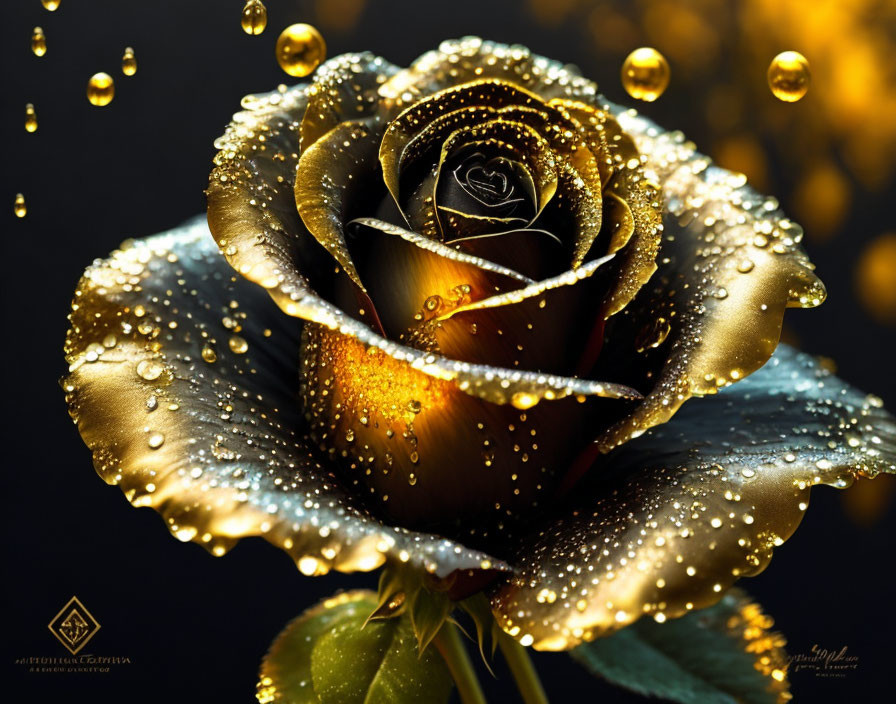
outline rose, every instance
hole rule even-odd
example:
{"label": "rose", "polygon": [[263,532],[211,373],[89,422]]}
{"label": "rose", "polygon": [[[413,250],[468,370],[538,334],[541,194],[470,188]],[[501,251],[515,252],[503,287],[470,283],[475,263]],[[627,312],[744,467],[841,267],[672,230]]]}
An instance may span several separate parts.
{"label": "rose", "polygon": [[878,403],[828,374],[809,357],[777,345],[784,308],[819,304],[825,293],[799,246],[801,229],[781,214],[774,199],[754,194],[741,177],[714,166],[684,139],[608,102],[572,70],[514,47],[468,39],[446,43],[402,71],[368,54],[341,56],[320,67],[312,83],[246,100],[218,145],[209,191],[209,225],[226,263],[200,223],[133,244],[89,268],[77,291],[66,349],[71,372],[64,382],[71,411],[104,479],[120,485],[132,503],[159,509],[174,534],[222,554],[241,536],[261,535],[290,553],[305,574],[372,569],[386,562],[429,575],[429,584],[460,597],[486,585],[496,621],[523,644],[559,650],[613,631],[649,613],[661,621],[716,602],[738,577],[758,573],[797,526],[813,484],[848,485],[856,475],[894,470],[894,424]]}

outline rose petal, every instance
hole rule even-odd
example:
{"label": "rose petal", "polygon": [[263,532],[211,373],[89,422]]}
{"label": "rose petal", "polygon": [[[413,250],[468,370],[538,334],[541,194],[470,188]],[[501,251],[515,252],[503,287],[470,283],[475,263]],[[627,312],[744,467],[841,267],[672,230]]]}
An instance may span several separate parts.
{"label": "rose petal", "polygon": [[278,311],[258,288],[235,275],[220,255],[204,224],[199,223],[132,244],[89,267],[76,292],[66,344],[70,373],[63,381],[71,413],[104,481],[120,486],[134,506],[153,506],[176,537],[197,542],[221,555],[242,536],[261,536],[290,553],[304,573],[318,574],[333,568],[343,571],[375,569],[389,556],[443,577],[458,569],[503,568],[498,561],[442,538],[383,525],[337,484],[331,471],[320,464],[303,439],[298,390],[299,324]]}
{"label": "rose petal", "polygon": [[320,298],[336,303],[353,316],[361,306],[367,311],[365,321],[374,326],[372,306],[357,305],[356,297],[362,292],[336,264],[328,253],[307,230],[297,211],[294,190],[298,158],[298,131],[307,103],[305,84],[293,88],[243,100],[244,111],[236,114],[225,134],[214,143],[218,149],[207,192],[209,226],[227,260],[239,273],[275,294],[305,298],[311,308]]}
{"label": "rose petal", "polygon": [[380,176],[376,167],[380,134],[377,125],[358,121],[342,123],[312,144],[300,157],[295,185],[295,200],[298,212],[309,231],[343,268],[355,284],[365,290],[350,254],[345,240],[345,224],[356,216],[374,211],[380,199],[377,195],[381,187]]}
{"label": "rose petal", "polygon": [[600,308],[594,302],[601,301],[612,282],[599,272],[615,257],[611,254],[556,277],[538,282],[517,290],[492,296],[486,299],[462,305],[439,318],[434,333],[441,352],[449,357],[510,368],[521,368],[553,373],[572,374],[579,354],[586,344],[593,325],[600,319]]}
{"label": "rose petal", "polygon": [[588,101],[596,95],[596,85],[580,76],[574,67],[533,54],[525,47],[485,41],[477,37],[466,37],[462,39],[443,41],[438,49],[423,54],[407,69],[400,71],[381,86],[379,93],[399,106],[410,105],[422,98],[447,88],[476,80],[495,79],[506,81],[540,96],[544,100],[555,98],[567,98]]}
{"label": "rose petal", "polygon": [[678,133],[667,133],[641,117],[613,106],[623,130],[634,136],[646,163],[647,177],[662,184],[667,210],[659,270],[631,303],[611,321],[600,360],[591,374],[605,376],[613,368],[616,380],[641,389],[652,389],[643,403],[601,442],[601,451],[608,450],[652,426],[667,421],[689,396],[709,394],[752,373],[769,358],[778,341],[785,307],[813,307],[823,300],[826,292],[799,245],[803,231],[778,211],[776,199],[760,196],[746,186],[744,176],[715,167]]}
{"label": "rose petal", "polygon": [[464,253],[419,234],[373,218],[359,218],[350,224],[360,226],[349,242],[359,262],[363,262],[360,275],[380,313],[381,320],[392,338],[399,339],[418,324],[427,299],[437,297],[447,301],[455,298],[472,301],[484,299],[499,292],[515,290],[535,282],[513,270]]}
{"label": "rose petal", "polygon": [[671,421],[655,428],[606,457],[615,473],[579,490],[576,513],[566,515],[520,543],[518,574],[491,601],[504,630],[541,650],[561,650],[615,630],[647,614],[671,618],[715,603],[738,577],[755,575],[767,566],[774,548],[793,534],[807,506],[811,485],[849,486],[855,475],[896,471],[896,420],[882,409],[879,399],[861,393],[823,370],[812,358],[783,346],[763,369],[717,396],[687,403]]}
{"label": "rose petal", "polygon": [[[306,90],[308,105],[301,122],[300,132],[301,152],[343,121],[355,121],[384,112],[384,105],[377,95],[379,86],[400,69],[381,58],[365,52],[357,54],[347,54],[336,57],[326,62],[315,71],[313,80]],[[382,115],[384,120],[389,117],[387,113]]]}

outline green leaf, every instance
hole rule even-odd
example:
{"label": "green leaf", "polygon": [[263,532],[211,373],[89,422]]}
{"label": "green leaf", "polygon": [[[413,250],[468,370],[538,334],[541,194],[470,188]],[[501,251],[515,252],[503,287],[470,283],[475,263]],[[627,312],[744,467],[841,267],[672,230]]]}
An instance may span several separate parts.
{"label": "green leaf", "polygon": [[311,608],[287,626],[275,641],[262,664],[257,692],[259,704],[399,704],[419,701],[446,702],[452,689],[452,679],[442,659],[434,649],[419,656],[415,636],[408,617],[366,622],[368,616],[377,606],[377,595],[367,591],[356,591],[340,595]]}
{"label": "green leaf", "polygon": [[640,694],[659,697],[683,704],[775,704],[789,700],[783,636],[770,631],[774,621],[742,592],[733,589],[717,605],[665,623],[644,618],[611,636],[593,641],[571,651],[571,655],[594,674]]}

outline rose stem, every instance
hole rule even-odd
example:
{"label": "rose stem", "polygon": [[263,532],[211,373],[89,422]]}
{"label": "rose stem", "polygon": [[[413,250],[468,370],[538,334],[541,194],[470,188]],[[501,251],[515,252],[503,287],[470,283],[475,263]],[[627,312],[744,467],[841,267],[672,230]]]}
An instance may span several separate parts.
{"label": "rose stem", "polygon": [[525,704],[548,704],[547,696],[525,647],[501,630],[498,635],[498,644],[516,682],[520,693]]}
{"label": "rose stem", "polygon": [[442,655],[457,686],[462,704],[486,704],[486,700],[468,653],[461,640],[457,627],[447,620],[435,637],[433,642]]}

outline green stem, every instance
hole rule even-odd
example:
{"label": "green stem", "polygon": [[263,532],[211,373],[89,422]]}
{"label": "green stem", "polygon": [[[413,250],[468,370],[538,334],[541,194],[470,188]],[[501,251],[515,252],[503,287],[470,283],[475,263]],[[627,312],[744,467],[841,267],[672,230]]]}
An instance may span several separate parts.
{"label": "green stem", "polygon": [[501,630],[498,635],[498,644],[516,682],[520,693],[525,704],[548,704],[548,699],[537,673],[525,648],[514,639]]}
{"label": "green stem", "polygon": [[433,641],[446,663],[458,689],[462,704],[486,704],[486,700],[469,655],[460,638],[458,628],[449,621],[446,621],[441,628]]}

